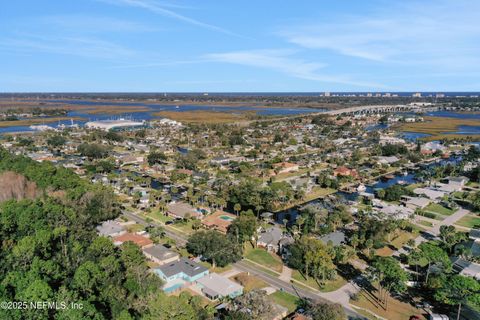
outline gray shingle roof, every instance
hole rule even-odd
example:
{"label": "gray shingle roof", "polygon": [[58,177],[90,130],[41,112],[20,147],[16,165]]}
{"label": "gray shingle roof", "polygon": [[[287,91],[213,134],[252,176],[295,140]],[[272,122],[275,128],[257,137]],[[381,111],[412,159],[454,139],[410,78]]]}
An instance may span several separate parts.
{"label": "gray shingle roof", "polygon": [[166,277],[170,277],[181,272],[182,272],[191,277],[195,276],[208,270],[207,268],[186,258],[183,257],[178,261],[171,263],[158,267],[157,269],[161,270]]}

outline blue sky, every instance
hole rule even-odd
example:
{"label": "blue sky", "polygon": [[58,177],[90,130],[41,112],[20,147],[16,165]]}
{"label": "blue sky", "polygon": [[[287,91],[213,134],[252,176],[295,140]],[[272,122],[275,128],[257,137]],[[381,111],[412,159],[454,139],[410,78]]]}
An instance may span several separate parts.
{"label": "blue sky", "polygon": [[225,1],[215,0],[14,0],[2,2],[0,10],[0,92],[57,91],[79,92],[83,91],[174,92],[333,91],[480,91],[480,0],[421,0],[415,1],[367,0],[294,1],[260,0]]}

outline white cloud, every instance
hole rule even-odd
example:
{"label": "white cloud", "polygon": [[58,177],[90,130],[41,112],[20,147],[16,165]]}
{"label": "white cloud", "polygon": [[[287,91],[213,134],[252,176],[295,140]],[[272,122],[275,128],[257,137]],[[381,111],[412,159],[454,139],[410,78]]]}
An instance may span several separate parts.
{"label": "white cloud", "polygon": [[335,76],[319,73],[318,71],[326,66],[326,64],[306,61],[292,57],[295,51],[289,50],[251,50],[249,51],[238,51],[222,53],[214,53],[205,55],[204,58],[211,61],[228,63],[261,68],[273,70],[294,77],[307,80],[329,83],[339,83],[362,87],[379,88],[384,87],[376,83],[368,83],[354,80],[347,76]]}
{"label": "white cloud", "polygon": [[144,9],[157,14],[175,19],[183,22],[203,28],[222,33],[235,36],[244,37],[235,33],[223,28],[197,20],[175,12],[166,7],[174,8],[178,8],[182,6],[180,6],[148,0],[98,0],[103,2],[112,4],[129,6]]}
{"label": "white cloud", "polygon": [[107,32],[143,32],[158,31],[159,29],[150,27],[136,22],[120,19],[110,17],[96,16],[81,14],[71,14],[69,15],[58,15],[46,16],[39,19],[42,24],[53,26],[56,28],[60,28],[65,31],[76,31],[84,33],[86,32],[90,33]]}
{"label": "white cloud", "polygon": [[135,52],[129,49],[111,42],[94,38],[78,37],[55,37],[30,35],[30,36],[0,39],[0,47],[6,48],[17,51],[21,53],[30,52],[41,52],[79,56],[93,58],[101,58],[108,59],[134,56]]}
{"label": "white cloud", "polygon": [[450,68],[472,67],[472,63],[480,63],[480,25],[478,21],[478,13],[480,9],[480,2],[473,0],[460,0],[458,1],[433,1],[392,3],[388,8],[383,8],[372,15],[340,17],[336,16],[330,21],[285,27],[280,30],[279,34],[291,43],[310,49],[326,49],[347,56],[376,61],[403,64],[438,66]]}

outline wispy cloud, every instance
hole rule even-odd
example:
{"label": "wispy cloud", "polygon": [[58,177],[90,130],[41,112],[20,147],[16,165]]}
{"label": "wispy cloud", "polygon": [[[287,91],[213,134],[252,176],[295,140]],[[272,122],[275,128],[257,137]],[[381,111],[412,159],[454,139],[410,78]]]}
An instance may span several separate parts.
{"label": "wispy cloud", "polygon": [[480,62],[480,25],[478,21],[478,13],[480,9],[480,2],[473,0],[445,1],[433,1],[395,3],[383,8],[372,15],[335,17],[334,21],[326,21],[294,26],[286,26],[280,30],[279,34],[291,43],[310,49],[326,49],[347,56],[382,62],[400,63],[424,65],[446,66],[451,68],[471,66],[472,62]]}
{"label": "wispy cloud", "polygon": [[56,37],[32,35],[13,38],[0,38],[0,48],[5,48],[9,50],[14,50],[22,53],[35,52],[33,53],[43,52],[48,53],[70,55],[93,58],[102,58],[107,59],[131,57],[136,53],[132,50],[112,42],[94,38],[80,37]]}
{"label": "wispy cloud", "polygon": [[109,17],[80,14],[70,14],[66,15],[52,15],[39,18],[39,22],[45,25],[52,26],[56,28],[60,28],[64,31],[73,31],[85,33],[117,32],[143,32],[158,31],[158,28],[153,28],[137,22],[121,19]]}
{"label": "wispy cloud", "polygon": [[324,63],[310,62],[292,57],[295,51],[289,50],[252,50],[248,51],[238,51],[222,53],[214,53],[205,55],[204,58],[210,61],[221,62],[261,68],[273,70],[294,77],[307,80],[329,83],[339,83],[362,87],[378,88],[385,87],[376,83],[369,83],[360,81],[356,81],[347,76],[342,75],[336,76],[319,73],[319,70],[327,66]]}
{"label": "wispy cloud", "polygon": [[164,3],[150,0],[99,0],[99,1],[112,4],[118,5],[122,5],[126,6],[135,7],[147,10],[153,13],[171,18],[196,26],[225,34],[235,36],[244,37],[224,28],[214,25],[197,20],[178,13],[169,8],[181,8],[178,6],[174,5],[163,2]]}

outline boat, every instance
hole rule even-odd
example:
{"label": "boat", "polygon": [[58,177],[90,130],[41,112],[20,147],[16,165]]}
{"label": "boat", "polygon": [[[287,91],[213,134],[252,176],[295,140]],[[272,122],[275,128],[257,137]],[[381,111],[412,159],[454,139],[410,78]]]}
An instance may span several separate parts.
{"label": "boat", "polygon": [[404,185],[408,183],[404,180],[399,180],[398,179],[397,184],[402,185]]}
{"label": "boat", "polygon": [[394,177],[394,175],[392,174],[388,174],[383,177],[388,180],[390,179],[393,179]]}
{"label": "boat", "polygon": [[175,108],[178,109],[180,108],[178,104]]}
{"label": "boat", "polygon": [[357,188],[358,193],[359,192],[363,192],[366,191],[366,188],[364,184],[359,184]]}

